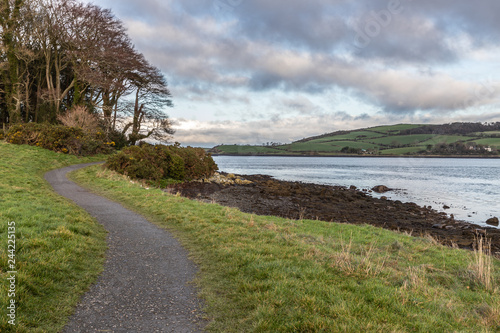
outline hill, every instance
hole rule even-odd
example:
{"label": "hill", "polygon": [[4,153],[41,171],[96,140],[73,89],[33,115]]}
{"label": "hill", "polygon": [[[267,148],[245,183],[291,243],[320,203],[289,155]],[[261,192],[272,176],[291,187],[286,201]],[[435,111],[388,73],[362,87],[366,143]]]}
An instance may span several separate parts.
{"label": "hill", "polygon": [[500,144],[500,122],[486,124],[480,123],[456,123],[436,125],[403,124],[373,127],[348,131],[338,131],[307,138],[284,145],[272,144],[259,146],[241,145],[219,145],[210,150],[213,154],[226,155],[295,155],[318,156],[357,155],[380,155],[391,156],[412,155],[479,156],[499,156]]}

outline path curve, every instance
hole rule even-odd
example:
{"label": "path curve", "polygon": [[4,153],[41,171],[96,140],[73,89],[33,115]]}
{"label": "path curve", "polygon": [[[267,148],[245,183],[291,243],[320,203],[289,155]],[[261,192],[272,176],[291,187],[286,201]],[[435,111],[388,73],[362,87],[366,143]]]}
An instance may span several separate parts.
{"label": "path curve", "polygon": [[195,266],[188,258],[187,252],[167,231],[160,229],[149,222],[143,217],[123,207],[119,204],[92,193],[77,185],[65,177],[68,172],[94,164],[90,163],[76,165],[48,172],[44,177],[59,194],[73,201],[83,208],[108,230],[107,242],[109,247],[103,272],[97,281],[83,297],[74,314],[65,328],[64,332],[172,332],[180,333],[201,332],[206,323],[201,317],[201,301],[197,298],[195,287],[189,284],[197,270]]}

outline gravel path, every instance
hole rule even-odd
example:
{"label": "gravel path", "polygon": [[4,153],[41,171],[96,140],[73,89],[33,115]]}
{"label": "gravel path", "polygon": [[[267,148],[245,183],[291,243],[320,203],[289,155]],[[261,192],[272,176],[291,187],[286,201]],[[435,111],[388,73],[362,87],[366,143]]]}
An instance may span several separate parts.
{"label": "gravel path", "polygon": [[201,332],[206,323],[201,317],[201,301],[197,298],[195,287],[189,284],[193,279],[197,269],[188,258],[187,253],[169,233],[155,226],[139,215],[126,209],[119,204],[89,192],[66,178],[66,173],[91,164],[81,164],[49,172],[44,176],[59,194],[70,199],[83,208],[99,221],[109,232],[107,241],[109,247],[103,273],[98,280],[83,297],[74,314],[63,332]]}

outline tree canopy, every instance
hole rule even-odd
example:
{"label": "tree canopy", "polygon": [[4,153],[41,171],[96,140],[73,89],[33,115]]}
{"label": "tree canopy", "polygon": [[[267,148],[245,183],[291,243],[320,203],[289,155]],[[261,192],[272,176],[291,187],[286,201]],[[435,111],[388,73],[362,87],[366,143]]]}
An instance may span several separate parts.
{"label": "tree canopy", "polygon": [[100,114],[105,128],[110,131],[118,130],[128,134],[131,142],[150,137],[161,140],[173,133],[165,108],[172,105],[171,95],[164,77],[160,70],[148,62],[144,56],[135,49],[122,23],[111,11],[90,3],[86,4],[75,0],[0,0],[0,122],[7,126],[22,122],[56,122],[58,117],[70,111],[76,106],[85,106],[90,112]]}

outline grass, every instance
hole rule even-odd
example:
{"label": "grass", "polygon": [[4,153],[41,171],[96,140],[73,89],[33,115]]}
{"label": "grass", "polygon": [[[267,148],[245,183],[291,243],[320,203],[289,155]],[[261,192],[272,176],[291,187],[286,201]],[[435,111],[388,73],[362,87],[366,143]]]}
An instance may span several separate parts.
{"label": "grass", "polygon": [[397,148],[381,150],[380,153],[383,155],[402,155],[414,153],[417,153],[421,151],[426,149],[426,147],[424,146],[418,146],[416,147],[411,147]]}
{"label": "grass", "polygon": [[[88,162],[99,158],[80,158],[56,153],[36,147],[11,145],[0,141],[0,285],[2,286],[0,296],[0,332],[59,332],[63,327],[81,295],[96,278],[102,269],[105,247],[105,231],[90,216],[73,204],[55,194],[49,184],[44,180],[43,175],[47,170],[74,164]],[[17,305],[16,314],[16,326],[9,325],[6,310],[9,301],[7,280],[8,263],[8,223],[15,222],[16,247],[15,256],[17,274],[15,300]]]}
{"label": "grass", "polygon": [[469,136],[451,135],[437,135],[428,140],[421,143],[421,145],[435,145],[440,143],[451,144],[449,143],[460,142],[465,142],[470,141],[475,139],[476,137]]}
{"label": "grass", "polygon": [[321,138],[307,141],[308,142],[320,143],[327,142],[335,141],[354,140],[360,140],[364,139],[375,138],[383,136],[383,134],[367,131],[355,131],[346,134],[331,136]]}
{"label": "grass", "polygon": [[486,138],[484,139],[473,140],[478,144],[485,145],[493,147],[500,148],[500,138]]}
{"label": "grass", "polygon": [[364,140],[376,144],[387,145],[391,145],[394,141],[399,145],[418,144],[431,138],[436,135],[430,134],[417,134],[415,135],[410,135],[392,136],[381,138],[372,139]]}
{"label": "grass", "polygon": [[[94,166],[77,172],[72,175],[78,182],[143,214],[159,226],[173,232],[189,251],[192,258],[201,268],[196,282],[201,288],[200,295],[205,299],[207,316],[211,321],[207,329],[212,332],[498,332],[500,328],[500,262],[479,252],[475,253],[441,246],[431,238],[421,239],[373,227],[258,216],[243,213],[235,209],[190,200],[154,189],[148,190],[122,176]],[[484,280],[486,270],[490,276]]]}
{"label": "grass", "polygon": [[305,142],[295,143],[283,147],[288,151],[295,152],[307,152],[311,151],[322,152],[326,152],[337,153],[341,151],[341,149],[347,146],[352,148],[361,149],[370,149],[379,147],[373,144],[359,141],[333,141],[329,142],[320,143],[312,142]]}

